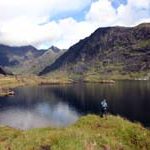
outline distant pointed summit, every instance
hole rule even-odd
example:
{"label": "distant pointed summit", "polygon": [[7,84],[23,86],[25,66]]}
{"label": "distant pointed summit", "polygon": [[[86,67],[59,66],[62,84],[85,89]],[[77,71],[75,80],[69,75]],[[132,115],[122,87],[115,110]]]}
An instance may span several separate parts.
{"label": "distant pointed summit", "polygon": [[61,50],[55,46],[52,46],[48,49],[50,49],[55,53],[59,53]]}

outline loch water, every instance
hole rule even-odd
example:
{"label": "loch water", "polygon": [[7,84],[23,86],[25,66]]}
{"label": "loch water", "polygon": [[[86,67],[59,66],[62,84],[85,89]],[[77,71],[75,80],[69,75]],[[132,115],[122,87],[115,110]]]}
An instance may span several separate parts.
{"label": "loch water", "polygon": [[134,122],[139,122],[145,126],[150,128],[150,81],[119,81],[114,84],[85,83],[76,84],[58,85],[38,86],[28,87],[21,87],[14,89],[15,93],[15,96],[0,97],[0,125],[7,125],[15,128],[22,129],[26,130],[27,129],[43,127],[63,127],[67,126],[76,122],[80,116],[90,114],[100,114],[100,103],[102,99],[106,98],[108,103],[109,109],[109,113],[115,115],[119,115],[130,120]]}

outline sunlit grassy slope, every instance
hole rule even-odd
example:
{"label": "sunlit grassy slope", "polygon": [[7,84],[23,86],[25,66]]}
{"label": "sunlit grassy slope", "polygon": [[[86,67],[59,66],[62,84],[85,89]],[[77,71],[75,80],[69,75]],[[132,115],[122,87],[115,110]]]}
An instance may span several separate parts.
{"label": "sunlit grassy slope", "polygon": [[106,119],[98,116],[92,115],[88,115],[80,118],[78,122],[71,126],[66,128],[56,129],[48,128],[38,129],[34,129],[26,131],[21,131],[7,127],[0,127],[0,149],[3,150],[111,150],[150,150],[150,131],[144,128],[138,124],[132,123],[119,117],[110,116]]}
{"label": "sunlit grassy slope", "polygon": [[60,76],[56,77],[58,76],[52,77],[54,76],[45,77],[41,77],[35,76],[29,75],[31,76],[0,76],[0,87],[5,88],[11,88],[19,86],[30,85],[36,85],[40,84],[38,85],[45,84],[57,84],[62,83],[60,84],[67,83],[71,83],[71,79],[67,78],[69,77]]}

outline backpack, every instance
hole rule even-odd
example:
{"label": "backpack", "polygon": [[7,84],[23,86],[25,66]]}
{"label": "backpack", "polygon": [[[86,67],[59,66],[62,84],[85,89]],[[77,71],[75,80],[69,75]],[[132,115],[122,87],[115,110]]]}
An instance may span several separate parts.
{"label": "backpack", "polygon": [[101,103],[101,106],[103,109],[107,109],[108,106],[106,101],[103,100]]}

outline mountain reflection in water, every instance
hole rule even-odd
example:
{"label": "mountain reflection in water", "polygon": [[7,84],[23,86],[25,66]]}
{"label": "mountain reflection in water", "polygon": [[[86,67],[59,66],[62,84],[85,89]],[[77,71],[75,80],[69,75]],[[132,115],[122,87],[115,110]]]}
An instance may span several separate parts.
{"label": "mountain reflection in water", "polygon": [[117,115],[120,115],[131,120],[140,122],[146,126],[150,126],[150,98],[150,82],[144,81],[120,81],[115,84],[111,85],[105,84],[81,84],[59,85],[27,87],[20,87],[15,89],[16,95],[8,97],[0,97],[0,124],[6,125],[17,128],[22,129],[27,129],[34,128],[51,126],[52,127],[63,127],[76,122],[81,115],[85,115],[90,113],[99,114],[100,106],[100,102],[103,98],[107,98],[110,113]]}

